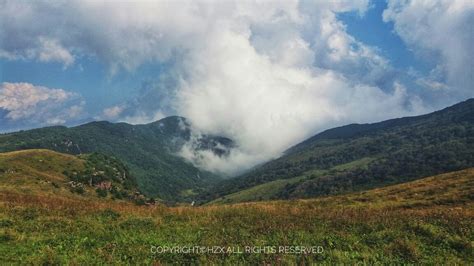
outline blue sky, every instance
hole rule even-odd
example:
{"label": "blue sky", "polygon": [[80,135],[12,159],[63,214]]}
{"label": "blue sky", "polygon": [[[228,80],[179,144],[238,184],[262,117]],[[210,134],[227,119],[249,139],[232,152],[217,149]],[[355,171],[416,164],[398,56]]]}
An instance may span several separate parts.
{"label": "blue sky", "polygon": [[161,64],[146,65],[142,66],[130,73],[126,71],[116,75],[111,75],[107,67],[93,58],[80,58],[75,65],[64,68],[62,64],[54,62],[48,63],[44,63],[26,60],[17,61],[1,60],[2,71],[1,82],[26,82],[52,88],[67,88],[67,90],[79,93],[84,97],[87,103],[87,108],[91,114],[99,112],[104,108],[124,101],[136,95],[142,82],[154,78],[160,72]]}
{"label": "blue sky", "polygon": [[377,47],[385,57],[389,59],[394,66],[401,69],[406,69],[413,67],[421,71],[426,72],[428,69],[427,63],[421,60],[417,60],[414,55],[405,44],[401,38],[394,31],[393,22],[384,22],[382,18],[382,13],[387,7],[387,3],[384,1],[372,1],[366,13],[362,16],[356,12],[352,12],[342,13],[338,16],[343,23],[347,26],[347,32],[364,43],[371,46]]}
{"label": "blue sky", "polygon": [[185,1],[179,2],[153,1],[118,2],[74,1],[65,2],[33,1],[0,1],[0,132],[54,125],[75,125],[93,120],[123,121],[130,123],[148,123],[170,115],[181,115],[190,120],[197,131],[230,137],[239,144],[239,150],[224,163],[216,163],[216,167],[238,167],[277,156],[288,147],[327,128],[355,122],[364,123],[429,112],[473,96],[473,44],[474,2],[461,0],[447,1],[299,1]]}

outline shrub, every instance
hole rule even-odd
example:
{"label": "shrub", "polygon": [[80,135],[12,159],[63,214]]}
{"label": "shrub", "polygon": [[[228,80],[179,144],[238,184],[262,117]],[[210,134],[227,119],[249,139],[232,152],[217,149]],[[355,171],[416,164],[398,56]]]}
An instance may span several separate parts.
{"label": "shrub", "polygon": [[120,217],[120,214],[117,212],[109,208],[104,210],[100,213],[100,217],[105,219],[116,220]]}
{"label": "shrub", "polygon": [[103,197],[103,198],[107,196],[108,192],[107,194],[107,190],[98,188],[97,187],[96,192],[99,197]]}
{"label": "shrub", "polygon": [[0,222],[0,227],[9,227],[13,225],[13,222],[11,220],[7,219],[1,219]]}
{"label": "shrub", "polygon": [[77,186],[79,187],[74,187],[69,190],[74,193],[81,194],[81,195],[85,193],[85,189],[83,187]]}
{"label": "shrub", "polygon": [[123,195],[122,195],[121,191],[117,190],[114,186],[110,191],[114,199],[123,199]]}
{"label": "shrub", "polygon": [[135,200],[135,204],[139,206],[142,206],[146,204],[146,202],[144,198],[139,198]]}

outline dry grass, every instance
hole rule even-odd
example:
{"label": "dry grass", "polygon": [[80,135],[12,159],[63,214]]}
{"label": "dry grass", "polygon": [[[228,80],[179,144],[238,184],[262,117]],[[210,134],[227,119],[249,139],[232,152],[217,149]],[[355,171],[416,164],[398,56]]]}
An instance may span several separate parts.
{"label": "dry grass", "polygon": [[[137,206],[130,202],[99,198],[88,195],[82,196],[44,184],[41,189],[35,189],[39,181],[26,173],[16,178],[25,179],[23,183],[7,182],[4,176],[0,177],[0,248],[1,260],[5,263],[54,263],[87,264],[95,263],[120,264],[167,263],[190,264],[202,263],[211,264],[221,263],[236,264],[304,264],[321,262],[328,263],[447,263],[468,264],[474,262],[473,244],[474,238],[474,168],[462,171],[431,177],[409,183],[372,190],[360,193],[306,200],[276,201],[195,207],[186,206],[168,207],[162,205],[146,206]],[[324,254],[299,255],[289,254],[150,254],[150,245],[258,246],[273,245],[322,245],[325,250]],[[23,192],[22,187],[31,189]]]}

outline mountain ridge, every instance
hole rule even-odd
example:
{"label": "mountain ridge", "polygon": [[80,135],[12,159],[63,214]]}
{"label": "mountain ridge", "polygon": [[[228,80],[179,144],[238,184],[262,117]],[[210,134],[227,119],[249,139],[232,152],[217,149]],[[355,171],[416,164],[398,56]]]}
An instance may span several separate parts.
{"label": "mountain ridge", "polygon": [[[393,119],[371,124],[353,124],[324,131],[288,149],[283,156],[268,162],[234,179],[222,181],[201,196],[202,202],[210,201],[269,183],[273,187],[260,187],[258,191],[279,191],[274,195],[260,195],[265,199],[303,198],[343,193],[414,180],[423,177],[466,168],[474,166],[474,99],[470,99],[438,111],[419,116]],[[249,190],[246,195],[251,195],[252,200],[259,200],[251,194]],[[277,180],[282,182],[270,183]]]}
{"label": "mountain ridge", "polygon": [[[190,125],[183,118],[174,116],[162,119],[149,124],[137,125],[132,125],[125,123],[113,123],[106,121],[95,121],[73,127],[55,126],[9,133],[0,135],[0,152],[4,152],[27,149],[42,148],[75,155],[85,153],[100,152],[118,158],[126,164],[137,179],[140,190],[148,196],[170,201],[185,201],[192,195],[199,192],[220,178],[217,175],[197,168],[183,158],[177,155],[180,147],[190,139],[191,133]],[[232,141],[226,138],[202,135],[198,141],[207,144],[197,148],[212,150],[225,140],[224,146],[232,145]],[[226,151],[216,150],[217,154],[224,154]]]}
{"label": "mountain ridge", "polygon": [[[371,130],[375,130],[386,129],[390,127],[396,127],[402,122],[414,123],[415,122],[421,120],[426,117],[432,115],[442,114],[450,111],[460,106],[471,106],[471,109],[474,105],[474,98],[470,98],[450,106],[429,113],[416,116],[411,116],[395,118],[372,123],[353,123],[341,126],[328,129],[321,132],[285,150],[283,154],[291,153],[292,150],[297,150],[299,145],[304,145],[312,141],[325,138],[329,139],[334,138],[339,138],[350,137],[356,134],[361,134]],[[472,119],[474,122],[474,117]],[[347,131],[351,133],[345,132]]]}

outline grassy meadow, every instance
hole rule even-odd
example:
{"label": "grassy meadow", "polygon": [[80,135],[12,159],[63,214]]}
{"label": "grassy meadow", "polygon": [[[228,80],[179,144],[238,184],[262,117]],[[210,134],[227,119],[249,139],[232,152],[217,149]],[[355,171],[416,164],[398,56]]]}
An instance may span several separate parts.
{"label": "grassy meadow", "polygon": [[[94,197],[87,193],[79,195],[62,188],[55,188],[45,180],[55,178],[59,184],[64,176],[52,174],[54,169],[46,175],[39,173],[35,179],[25,174],[14,173],[3,170],[0,175],[0,262],[10,264],[55,264],[59,263],[78,264],[133,264],[142,263],[159,265],[171,263],[288,264],[317,263],[443,263],[472,264],[474,260],[473,242],[474,238],[474,168],[426,178],[413,182],[376,189],[365,192],[307,200],[273,201],[227,205],[189,206],[167,207],[161,204],[140,206],[128,201]],[[151,252],[151,246],[197,246],[245,247],[284,246],[321,246],[325,250],[321,253],[301,254],[261,252],[185,254]],[[41,183],[46,185],[41,189],[31,189]],[[0,169],[6,159],[0,156]],[[31,182],[19,182],[29,178]],[[11,189],[16,181],[17,189]]]}

